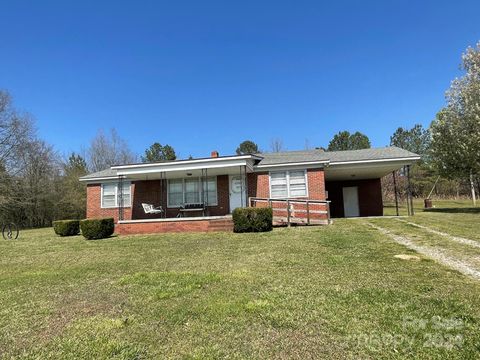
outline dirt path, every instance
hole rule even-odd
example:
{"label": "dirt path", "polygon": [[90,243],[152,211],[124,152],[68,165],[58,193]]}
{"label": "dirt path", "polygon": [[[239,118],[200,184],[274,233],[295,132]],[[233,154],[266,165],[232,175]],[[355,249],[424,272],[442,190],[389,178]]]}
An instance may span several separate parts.
{"label": "dirt path", "polygon": [[369,222],[365,222],[370,226],[374,228],[383,234],[389,237],[398,243],[405,246],[442,264],[458,271],[477,280],[480,280],[480,271],[471,265],[454,257],[448,256],[442,251],[436,248],[429,247],[416,244],[413,240],[405,236],[400,236],[395,234],[384,228]]}
{"label": "dirt path", "polygon": [[410,225],[419,228],[423,229],[431,233],[442,236],[452,241],[474,247],[480,248],[480,242],[469,239],[451,235],[428,227],[423,225],[421,225],[401,219],[396,219],[396,220]]}

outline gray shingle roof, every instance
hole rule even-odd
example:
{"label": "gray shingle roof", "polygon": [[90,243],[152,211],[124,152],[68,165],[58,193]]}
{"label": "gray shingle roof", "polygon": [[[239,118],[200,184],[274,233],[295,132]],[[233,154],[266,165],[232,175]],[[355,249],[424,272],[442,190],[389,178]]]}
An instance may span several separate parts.
{"label": "gray shingle roof", "polygon": [[110,169],[106,169],[104,170],[88,174],[80,178],[80,179],[85,180],[97,178],[114,177],[117,175],[117,171],[115,170]]}
{"label": "gray shingle roof", "polygon": [[[418,157],[419,155],[397,147],[392,146],[390,147],[374,148],[358,150],[336,151],[311,150],[295,151],[289,151],[274,153],[263,153],[257,155],[263,158],[258,164],[264,166],[305,162],[330,162],[331,165],[340,162],[374,160],[381,160]],[[98,178],[113,177],[117,176],[117,171],[112,169],[108,169],[93,173],[82,177],[81,180],[86,180]]]}
{"label": "gray shingle roof", "polygon": [[388,147],[376,148],[357,150],[327,152],[326,153],[330,158],[330,163],[349,161],[374,160],[396,159],[400,158],[419,157],[419,155],[403,149],[393,146]]}
{"label": "gray shingle roof", "polygon": [[358,150],[336,151],[311,150],[299,151],[291,151],[275,153],[258,154],[265,158],[258,163],[263,166],[268,165],[284,164],[300,162],[321,161],[330,161],[330,165],[339,162],[351,161],[374,160],[393,159],[414,157],[418,157],[418,155],[403,149],[392,146],[390,147],[374,148]]}
{"label": "gray shingle roof", "polygon": [[324,151],[320,150],[305,150],[303,151],[289,151],[273,153],[267,153],[257,154],[263,158],[258,164],[264,166],[271,165],[304,162],[325,161],[329,161],[328,153]]}

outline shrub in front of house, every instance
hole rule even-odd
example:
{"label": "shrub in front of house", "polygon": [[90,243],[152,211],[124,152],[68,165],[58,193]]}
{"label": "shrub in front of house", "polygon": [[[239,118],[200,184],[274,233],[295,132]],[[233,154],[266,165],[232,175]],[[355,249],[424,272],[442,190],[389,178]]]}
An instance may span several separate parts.
{"label": "shrub in front of house", "polygon": [[259,208],[248,207],[244,208],[238,208],[233,211],[232,216],[234,224],[234,232],[262,232],[271,231],[273,226],[273,215],[272,208]]}
{"label": "shrub in front of house", "polygon": [[110,236],[114,233],[114,218],[101,218],[99,219],[87,219],[80,221],[80,228],[83,236],[88,240],[99,239],[106,238]]}
{"label": "shrub in front of house", "polygon": [[59,220],[57,221],[53,221],[52,225],[55,233],[56,234],[60,236],[71,236],[78,235],[80,230],[79,229],[79,220]]}

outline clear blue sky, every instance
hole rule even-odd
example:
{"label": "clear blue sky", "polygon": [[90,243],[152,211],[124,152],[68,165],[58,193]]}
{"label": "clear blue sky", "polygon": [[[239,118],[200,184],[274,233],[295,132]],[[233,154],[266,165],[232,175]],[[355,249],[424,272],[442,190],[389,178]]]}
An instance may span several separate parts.
{"label": "clear blue sky", "polygon": [[215,148],[223,155],[233,153],[240,140],[251,139],[268,151],[271,138],[282,138],[287,150],[304,149],[306,138],[311,146],[325,146],[334,134],[340,130],[361,131],[371,138],[373,146],[387,145],[391,134],[398,127],[421,123],[427,126],[444,103],[444,93],[453,78],[459,75],[460,56],[466,47],[480,41],[480,1],[328,1],[190,1],[0,1],[0,88],[11,91],[17,106],[35,115],[40,135],[63,153],[84,148],[99,129],[115,127],[137,153],[155,141],[172,144],[182,157],[207,155]]}

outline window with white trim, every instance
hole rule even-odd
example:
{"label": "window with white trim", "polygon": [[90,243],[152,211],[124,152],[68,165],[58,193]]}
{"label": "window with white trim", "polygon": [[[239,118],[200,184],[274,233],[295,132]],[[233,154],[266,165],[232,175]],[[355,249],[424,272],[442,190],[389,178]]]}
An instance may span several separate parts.
{"label": "window with white trim", "polygon": [[182,205],[184,201],[183,192],[183,179],[177,179],[173,180],[169,180],[168,183],[168,206],[171,207],[178,207]]}
{"label": "window with white trim", "polygon": [[204,190],[205,202],[208,202],[208,205],[216,205],[218,204],[217,193],[217,181],[216,177],[209,177],[205,183],[204,181]]}
{"label": "window with white trim", "polygon": [[307,185],[306,170],[297,170],[295,171],[279,171],[270,173],[270,198],[276,198],[303,197],[307,196]]}
{"label": "window with white trim", "polygon": [[124,207],[131,207],[131,182],[123,182],[123,189],[122,194],[120,194],[119,188],[118,183],[112,183],[103,183],[101,186],[101,208],[114,208],[119,206],[120,200],[120,196],[122,195]]}
{"label": "window with white trim", "polygon": [[198,178],[188,178],[184,180],[184,200],[186,204],[191,203],[196,204],[200,203],[200,183]]}
{"label": "window with white trim", "polygon": [[[201,178],[195,177],[190,178],[180,179],[172,179],[168,180],[168,207],[179,207],[185,204],[192,203],[198,203],[207,202],[207,206],[214,206],[218,205],[217,194],[217,177],[210,177],[205,181]],[[203,193],[202,190],[202,182],[203,184]],[[203,195],[205,199],[202,198]]]}

